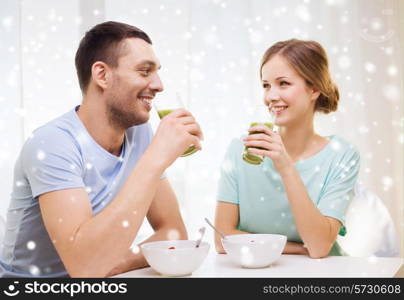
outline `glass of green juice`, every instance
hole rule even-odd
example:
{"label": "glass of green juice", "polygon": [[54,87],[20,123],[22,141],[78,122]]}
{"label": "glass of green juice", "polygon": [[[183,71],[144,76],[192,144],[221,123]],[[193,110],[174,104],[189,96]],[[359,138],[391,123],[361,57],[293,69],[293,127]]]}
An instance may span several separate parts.
{"label": "glass of green juice", "polygon": [[[175,97],[170,97],[165,99],[153,100],[153,105],[158,114],[159,118],[161,119],[172,112],[177,109],[184,108],[186,107],[184,105],[179,94],[177,93]],[[198,151],[193,145],[189,145],[191,146],[181,155],[181,157],[185,157],[190,155]]]}
{"label": "glass of green juice", "polygon": [[[275,122],[274,116],[269,110],[268,106],[264,105],[259,105],[254,108],[252,114],[249,128],[259,125],[266,125],[269,129],[273,130]],[[252,147],[244,146],[242,157],[244,161],[250,164],[255,165],[260,165],[263,161],[264,157],[250,152],[247,150]],[[256,134],[262,132],[249,132],[248,135]],[[260,150],[261,148],[256,147]]]}

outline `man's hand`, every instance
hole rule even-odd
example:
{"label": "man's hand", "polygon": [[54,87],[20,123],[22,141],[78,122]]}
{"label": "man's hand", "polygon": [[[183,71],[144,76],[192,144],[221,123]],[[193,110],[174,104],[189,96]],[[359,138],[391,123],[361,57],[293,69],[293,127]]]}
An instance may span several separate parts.
{"label": "man's hand", "polygon": [[149,147],[155,154],[156,159],[162,160],[160,161],[166,168],[170,165],[192,145],[199,150],[201,149],[200,140],[204,138],[200,127],[190,112],[184,109],[178,109],[169,114],[162,119],[160,123],[150,146]]}

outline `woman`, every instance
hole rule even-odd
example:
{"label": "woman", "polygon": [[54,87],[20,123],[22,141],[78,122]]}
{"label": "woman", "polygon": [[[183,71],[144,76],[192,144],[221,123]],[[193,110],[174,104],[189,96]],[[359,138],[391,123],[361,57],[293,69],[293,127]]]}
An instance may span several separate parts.
{"label": "woman", "polygon": [[[218,191],[215,224],[225,235],[248,233],[270,233],[287,235],[288,241],[283,252],[289,254],[306,254],[313,258],[320,258],[329,255],[341,255],[342,253],[335,242],[338,234],[345,234],[344,215],[353,193],[353,189],[359,172],[359,152],[343,138],[336,136],[322,137],[314,131],[313,119],[316,112],[330,113],[337,109],[339,97],[338,89],[330,78],[327,56],[321,45],[316,42],[293,39],[276,43],[266,51],[262,59],[260,73],[264,94],[264,103],[275,116],[279,132],[274,132],[265,126],[256,126],[249,129],[252,134],[242,139],[233,140],[228,149],[222,168]],[[258,166],[249,164],[242,159],[242,151],[245,146],[249,147],[249,152],[264,156],[264,162]],[[215,236],[216,249],[220,253],[224,253],[219,236]]]}

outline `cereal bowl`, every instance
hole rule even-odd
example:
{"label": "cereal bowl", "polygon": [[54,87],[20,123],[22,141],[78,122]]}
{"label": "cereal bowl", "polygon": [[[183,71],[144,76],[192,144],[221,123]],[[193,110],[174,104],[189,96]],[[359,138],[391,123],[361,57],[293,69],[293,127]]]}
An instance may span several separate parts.
{"label": "cereal bowl", "polygon": [[184,276],[192,274],[202,263],[206,257],[209,251],[210,245],[203,241],[197,249],[195,246],[197,241],[187,240],[169,240],[167,241],[159,241],[146,243],[141,245],[141,250],[146,260],[154,270],[164,276]]}
{"label": "cereal bowl", "polygon": [[281,255],[287,241],[287,237],[283,235],[273,234],[240,234],[236,235],[229,235],[222,239],[222,245],[231,261],[246,268],[260,268],[267,267],[278,259]]}

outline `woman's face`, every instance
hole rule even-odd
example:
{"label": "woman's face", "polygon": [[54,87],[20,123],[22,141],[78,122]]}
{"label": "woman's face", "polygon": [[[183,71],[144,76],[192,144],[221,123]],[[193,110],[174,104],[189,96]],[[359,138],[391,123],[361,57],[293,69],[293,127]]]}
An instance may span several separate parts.
{"label": "woman's face", "polygon": [[281,126],[287,126],[298,125],[305,121],[312,121],[314,113],[315,100],[319,97],[319,92],[314,88],[308,85],[305,81],[289,64],[286,59],[279,55],[275,55],[262,66],[262,83],[264,90],[264,103],[269,106],[276,118],[276,125]]}

